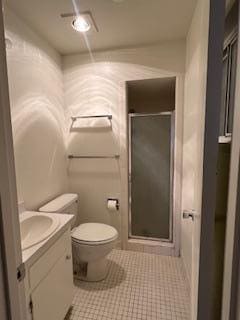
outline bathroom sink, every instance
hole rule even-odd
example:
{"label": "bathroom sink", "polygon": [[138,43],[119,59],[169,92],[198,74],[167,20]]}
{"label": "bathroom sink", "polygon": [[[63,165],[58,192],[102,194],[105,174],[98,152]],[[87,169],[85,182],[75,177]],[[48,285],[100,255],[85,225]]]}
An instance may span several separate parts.
{"label": "bathroom sink", "polygon": [[22,250],[25,250],[41,242],[50,236],[57,228],[59,224],[59,220],[56,216],[52,217],[50,216],[52,215],[44,214],[38,214],[29,212],[28,214],[23,217],[20,221],[20,225],[21,239]]}

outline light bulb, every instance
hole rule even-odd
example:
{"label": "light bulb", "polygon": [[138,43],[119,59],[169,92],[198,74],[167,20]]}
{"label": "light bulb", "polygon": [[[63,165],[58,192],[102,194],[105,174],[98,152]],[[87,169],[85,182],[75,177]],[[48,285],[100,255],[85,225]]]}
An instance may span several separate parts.
{"label": "light bulb", "polygon": [[81,32],[86,32],[90,30],[91,26],[87,20],[80,16],[78,16],[73,20],[72,25],[72,26],[76,31]]}

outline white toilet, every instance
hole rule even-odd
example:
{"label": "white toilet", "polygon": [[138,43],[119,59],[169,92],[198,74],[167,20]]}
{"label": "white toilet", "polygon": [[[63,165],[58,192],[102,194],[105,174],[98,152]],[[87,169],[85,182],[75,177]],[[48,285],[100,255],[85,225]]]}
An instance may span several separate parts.
{"label": "white toilet", "polygon": [[102,280],[107,276],[108,270],[106,257],[115,246],[118,237],[118,233],[116,229],[108,225],[99,223],[85,223],[75,227],[75,223],[78,210],[78,194],[63,194],[48,203],[39,209],[40,212],[65,213],[72,214],[76,217],[72,225],[72,229],[73,268],[75,277],[82,280],[89,281],[98,281]]}

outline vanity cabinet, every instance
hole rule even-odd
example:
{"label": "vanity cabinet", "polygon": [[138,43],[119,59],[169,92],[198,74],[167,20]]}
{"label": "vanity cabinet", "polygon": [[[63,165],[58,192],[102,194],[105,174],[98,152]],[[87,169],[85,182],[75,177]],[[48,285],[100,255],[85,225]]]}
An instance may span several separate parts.
{"label": "vanity cabinet", "polygon": [[36,320],[63,320],[69,309],[72,303],[74,292],[73,278],[72,261],[72,253],[71,244],[70,227],[53,245],[36,261],[27,269],[26,285],[28,286],[28,302],[30,315],[29,319]]}
{"label": "vanity cabinet", "polygon": [[33,320],[41,320],[45,319],[58,320],[63,319],[67,312],[72,302],[73,297],[72,276],[72,265],[71,260],[68,259],[68,253],[66,252],[56,263],[45,278],[42,280],[35,290],[31,293],[33,312]]}

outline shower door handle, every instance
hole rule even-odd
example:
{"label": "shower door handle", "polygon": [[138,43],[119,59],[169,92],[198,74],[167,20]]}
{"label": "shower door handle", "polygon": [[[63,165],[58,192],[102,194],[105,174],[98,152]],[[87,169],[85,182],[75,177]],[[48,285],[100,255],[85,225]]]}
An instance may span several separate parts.
{"label": "shower door handle", "polygon": [[186,219],[191,218],[192,220],[193,221],[196,214],[195,210],[184,210],[183,213],[183,218]]}

